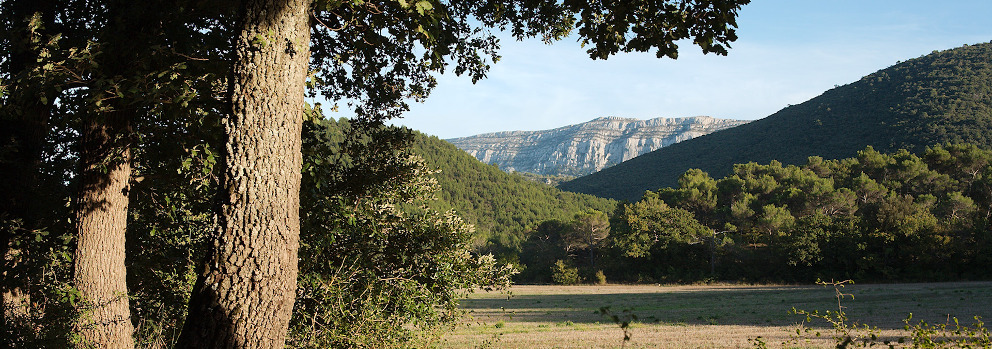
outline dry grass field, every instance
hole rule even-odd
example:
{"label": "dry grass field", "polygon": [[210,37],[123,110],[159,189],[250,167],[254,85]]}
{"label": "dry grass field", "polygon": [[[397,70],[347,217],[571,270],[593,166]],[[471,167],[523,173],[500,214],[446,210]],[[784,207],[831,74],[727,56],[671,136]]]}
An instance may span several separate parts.
{"label": "dry grass field", "polygon": [[[834,289],[821,286],[755,286],[733,285],[690,286],[636,285],[576,286],[521,286],[512,287],[509,293],[475,293],[461,303],[469,316],[455,331],[445,336],[438,345],[445,348],[618,348],[622,346],[629,348],[744,348],[753,346],[749,340],[759,336],[771,347],[781,347],[804,317],[788,314],[792,308],[821,311],[838,309]],[[888,284],[848,285],[841,290],[854,296],[842,302],[851,320],[876,326],[887,336],[903,335],[904,319],[912,312],[914,322],[943,323],[956,316],[963,324],[972,325],[974,316],[992,319],[992,282],[960,282],[956,283]],[[631,328],[631,340],[623,344],[624,332],[612,320],[598,313],[600,307],[609,307],[611,312],[621,314],[626,309],[638,317]],[[819,329],[823,335],[820,339],[799,347],[835,347],[825,321],[806,324]]]}

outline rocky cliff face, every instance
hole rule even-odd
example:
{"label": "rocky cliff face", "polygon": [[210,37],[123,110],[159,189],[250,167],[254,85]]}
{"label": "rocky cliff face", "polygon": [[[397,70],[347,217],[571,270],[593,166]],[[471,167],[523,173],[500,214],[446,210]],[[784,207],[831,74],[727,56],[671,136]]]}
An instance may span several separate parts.
{"label": "rocky cliff face", "polygon": [[485,163],[496,163],[502,170],[534,173],[545,175],[565,175],[578,176],[591,173],[668,145],[746,123],[747,121],[698,116],[682,118],[657,118],[648,120],[614,117],[601,117],[588,122],[545,131],[513,131],[492,133],[447,140]]}

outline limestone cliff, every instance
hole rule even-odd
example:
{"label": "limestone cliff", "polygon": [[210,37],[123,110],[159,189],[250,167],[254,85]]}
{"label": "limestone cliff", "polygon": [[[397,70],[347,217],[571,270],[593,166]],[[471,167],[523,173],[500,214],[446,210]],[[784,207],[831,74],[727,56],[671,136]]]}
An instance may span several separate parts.
{"label": "limestone cliff", "polygon": [[747,121],[698,116],[681,118],[658,118],[646,120],[616,117],[603,117],[587,122],[544,131],[506,131],[447,140],[487,164],[496,163],[502,170],[534,173],[545,175],[565,175],[578,176],[591,173],[668,145],[746,123]]}

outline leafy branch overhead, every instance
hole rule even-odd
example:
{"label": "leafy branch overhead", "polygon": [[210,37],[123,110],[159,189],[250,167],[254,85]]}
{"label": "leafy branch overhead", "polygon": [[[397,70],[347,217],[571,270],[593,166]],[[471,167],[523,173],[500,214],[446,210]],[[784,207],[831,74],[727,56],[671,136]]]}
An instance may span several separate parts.
{"label": "leafy branch overhead", "polygon": [[679,40],[690,39],[705,52],[726,55],[729,44],[737,39],[735,30],[737,11],[750,0],[705,1],[699,0],[660,0],[603,2],[567,1],[448,1],[425,0],[367,1],[322,1],[314,2],[311,67],[317,70],[312,84],[330,101],[347,101],[362,117],[395,118],[408,109],[407,100],[422,101],[437,84],[435,74],[447,71],[468,75],[474,82],[485,77],[491,65],[499,60],[499,41],[492,30],[505,31],[518,40],[539,37],[547,43],[572,37],[582,41],[592,59],[605,59],[620,52],[642,52],[655,50],[658,57],[677,57]]}

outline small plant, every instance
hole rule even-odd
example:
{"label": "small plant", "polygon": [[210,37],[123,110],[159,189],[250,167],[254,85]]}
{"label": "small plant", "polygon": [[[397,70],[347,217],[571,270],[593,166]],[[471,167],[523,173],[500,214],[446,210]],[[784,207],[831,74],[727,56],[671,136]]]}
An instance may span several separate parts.
{"label": "small plant", "polygon": [[[847,297],[854,298],[852,294],[842,293],[842,288],[847,284],[853,284],[852,280],[824,282],[817,279],[817,284],[834,287],[838,310],[824,312],[792,309],[791,313],[806,316],[805,320],[795,331],[790,340],[794,345],[804,340],[809,345],[808,335],[819,337],[821,333],[803,325],[816,319],[824,320],[832,326],[837,348],[860,347],[865,348],[879,346],[891,348],[992,348],[992,336],[979,317],[975,316],[975,323],[971,326],[961,326],[957,318],[949,318],[947,323],[939,325],[931,325],[921,321],[915,325],[911,323],[912,313],[904,320],[905,324],[904,329],[909,337],[900,337],[894,341],[881,340],[879,336],[880,330],[876,327],[849,321],[842,304],[843,299]],[[767,348],[760,337],[749,341],[757,348]]]}
{"label": "small plant", "polygon": [[992,348],[992,336],[980,317],[976,316],[974,324],[970,327],[961,325],[957,318],[949,318],[948,323],[937,325],[930,325],[922,321],[915,325],[911,325],[912,313],[903,321],[906,323],[905,330],[911,332],[912,345],[916,348]]}
{"label": "small plant", "polygon": [[485,340],[481,343],[474,348],[480,349],[497,348],[497,345],[504,333],[495,333],[489,338]]}
{"label": "small plant", "polygon": [[610,307],[601,307],[598,312],[600,314],[610,319],[623,330],[624,337],[620,347],[624,347],[626,343],[630,341],[632,334],[631,324],[638,319],[631,308],[624,309],[619,313],[615,313],[610,310]]}
{"label": "small plant", "polygon": [[[842,301],[846,298],[854,299],[854,294],[843,293],[844,286],[855,283],[851,280],[837,281],[827,281],[817,280],[816,284],[826,287],[833,287],[837,304],[837,310],[831,310],[821,313],[817,310],[811,311],[792,309],[789,313],[805,316],[805,321],[795,330],[795,334],[791,335],[791,341],[797,344],[801,341],[810,342],[805,336],[812,335],[818,338],[822,333],[805,326],[805,323],[811,322],[815,319],[820,319],[830,324],[834,332],[834,338],[837,344],[837,348],[858,347],[872,347],[878,345],[880,330],[876,327],[849,321],[845,311],[845,307]],[[881,343],[893,349],[893,344],[886,340]]]}
{"label": "small plant", "polygon": [[754,348],[759,349],[766,349],[768,348],[767,344],[763,338],[761,337],[763,336],[758,336],[755,338],[749,338],[748,340],[752,345]]}

